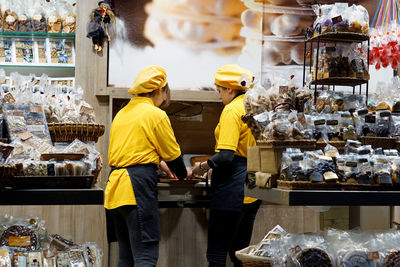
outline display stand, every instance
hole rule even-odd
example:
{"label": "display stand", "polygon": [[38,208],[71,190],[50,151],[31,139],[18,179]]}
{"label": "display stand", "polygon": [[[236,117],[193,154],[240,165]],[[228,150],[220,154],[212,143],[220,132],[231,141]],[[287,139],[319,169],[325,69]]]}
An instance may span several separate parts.
{"label": "display stand", "polygon": [[[314,85],[314,99],[316,104],[317,98],[317,85],[323,85],[333,86],[333,90],[335,90],[335,86],[349,86],[353,88],[353,93],[354,95],[356,86],[359,86],[359,94],[362,94],[362,85],[366,83],[366,103],[368,103],[368,98],[369,80],[363,78],[341,77],[318,78],[319,61],[320,51],[320,43],[359,43],[368,42],[367,69],[369,66],[369,53],[370,41],[369,36],[360,33],[342,32],[338,33],[334,32],[330,33],[321,33],[321,25],[319,24],[312,30],[308,29],[306,35],[306,40],[304,44],[304,54],[303,77],[303,85],[305,85],[306,75],[306,60],[308,52],[310,56],[310,64],[309,69],[312,73],[313,57],[313,45],[315,41],[317,45],[315,68],[314,72],[315,74],[315,79],[311,81],[310,85]],[[307,50],[307,44],[310,43],[310,51]]]}

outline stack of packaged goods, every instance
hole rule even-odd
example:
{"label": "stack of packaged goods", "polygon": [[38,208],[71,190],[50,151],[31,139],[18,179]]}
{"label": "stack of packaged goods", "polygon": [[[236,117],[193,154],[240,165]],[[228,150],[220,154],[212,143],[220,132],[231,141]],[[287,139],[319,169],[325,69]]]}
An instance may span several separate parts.
{"label": "stack of packaged goods", "polygon": [[[96,151],[94,141],[89,142],[85,139],[76,139],[69,142],[55,142],[53,134],[49,130],[51,124],[57,123],[69,125],[68,134],[72,136],[72,128],[75,124],[79,126],[83,134],[91,134],[85,130],[84,126],[96,125],[94,110],[88,103],[83,100],[83,89],[72,87],[73,79],[58,80],[50,79],[45,75],[39,78],[32,75],[25,76],[14,73],[9,77],[5,77],[4,71],[0,73],[0,79],[4,81],[0,91],[1,99],[0,103],[1,109],[1,126],[4,120],[6,136],[11,144],[0,143],[2,154],[0,163],[15,166],[15,176],[22,177],[34,176],[41,177],[73,176],[78,177],[86,176],[92,179],[83,181],[82,187],[90,187],[95,184],[97,176],[101,168],[101,160],[100,153]],[[1,186],[19,186],[15,184],[5,185]],[[19,184],[29,188],[29,184]],[[53,187],[58,185],[54,182]]]}
{"label": "stack of packaged goods", "polygon": [[37,218],[24,219],[11,217],[6,216],[0,220],[0,258],[1,266],[7,267],[18,266],[46,266],[50,267],[61,266],[102,267],[102,251],[98,244],[90,242],[80,245],[64,238],[57,234],[48,234],[47,230],[45,226],[45,222]]}
{"label": "stack of packaged goods", "polygon": [[237,257],[247,264],[255,264],[267,259],[268,265],[255,265],[258,266],[347,266],[397,266],[398,259],[400,252],[400,240],[399,231],[394,230],[390,230],[383,232],[365,232],[358,229],[345,231],[343,230],[329,229],[321,233],[297,234],[287,233],[283,228],[278,225],[271,230],[258,245],[236,252]]}

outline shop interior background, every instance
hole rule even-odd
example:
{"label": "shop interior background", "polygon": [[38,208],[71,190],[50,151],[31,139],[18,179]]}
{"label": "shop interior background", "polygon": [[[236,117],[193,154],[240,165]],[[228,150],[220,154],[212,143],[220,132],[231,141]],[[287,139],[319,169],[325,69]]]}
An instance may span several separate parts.
{"label": "shop interior background", "polygon": [[[240,18],[241,12],[246,9],[244,2],[249,0],[228,1],[224,0],[186,0],[182,1],[168,0],[114,0],[113,4],[116,15],[116,37],[111,43],[109,50],[108,82],[110,87],[130,87],[136,75],[143,67],[154,64],[162,66],[166,69],[171,89],[175,90],[194,89],[208,89],[213,88],[213,72],[223,65],[237,63],[257,73],[261,73],[261,62],[249,61],[245,54],[241,51],[244,45],[244,38],[240,36],[241,22]],[[371,78],[370,85],[372,93],[379,81],[387,81],[387,77],[391,77],[394,71],[390,68],[381,69],[378,73],[372,65],[370,69]],[[357,2],[368,9],[371,22],[379,2],[378,0],[362,0]]]}

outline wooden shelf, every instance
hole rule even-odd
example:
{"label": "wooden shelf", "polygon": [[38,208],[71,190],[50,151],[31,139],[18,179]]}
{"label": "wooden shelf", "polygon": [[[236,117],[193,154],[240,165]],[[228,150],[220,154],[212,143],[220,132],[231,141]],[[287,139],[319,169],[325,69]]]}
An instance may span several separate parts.
{"label": "wooden shelf", "polygon": [[368,80],[356,78],[337,77],[333,77],[331,78],[324,78],[316,80],[311,81],[312,86],[313,85],[317,84],[318,85],[326,85],[345,86],[358,86],[364,84],[365,84],[369,81]]}
{"label": "wooden shelf", "polygon": [[0,205],[103,205],[104,194],[102,189],[96,188],[92,188],[90,189],[20,189],[16,190],[12,189],[8,190],[9,189],[2,190],[0,193]]}
{"label": "wooden shelf", "polygon": [[291,190],[274,188],[270,189],[256,187],[251,189],[245,186],[245,195],[263,200],[269,203],[281,205],[302,206],[362,206],[396,206],[400,205],[400,191],[352,191],[330,190]]}
{"label": "wooden shelf", "polygon": [[[171,100],[174,101],[200,102],[221,102],[218,93],[215,91],[210,91],[190,90],[171,90]],[[109,97],[120,99],[129,99],[133,97],[128,92],[128,88],[120,88],[108,87],[107,89]]]}
{"label": "wooden shelf", "polygon": [[313,42],[318,40],[319,37],[320,42],[362,42],[367,41],[369,40],[369,36],[364,34],[348,32],[333,32],[331,33],[326,33],[311,37],[311,38],[307,39],[307,42],[313,41]]}

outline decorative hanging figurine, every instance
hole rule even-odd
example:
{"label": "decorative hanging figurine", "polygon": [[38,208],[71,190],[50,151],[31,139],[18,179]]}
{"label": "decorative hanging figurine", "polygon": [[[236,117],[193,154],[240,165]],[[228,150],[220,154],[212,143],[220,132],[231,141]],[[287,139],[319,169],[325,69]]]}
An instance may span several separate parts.
{"label": "decorative hanging figurine", "polygon": [[115,16],[112,10],[111,5],[109,1],[100,1],[97,8],[93,9],[89,16],[90,21],[89,21],[87,37],[92,39],[93,45],[93,49],[97,52],[101,52],[103,49],[104,41],[111,41],[111,37],[114,37],[114,32],[113,27],[115,20]]}

